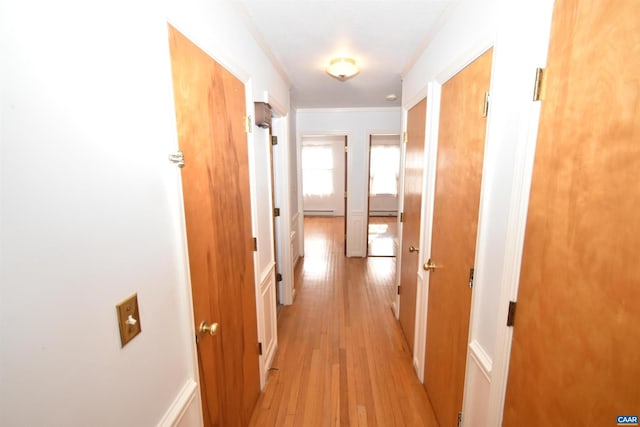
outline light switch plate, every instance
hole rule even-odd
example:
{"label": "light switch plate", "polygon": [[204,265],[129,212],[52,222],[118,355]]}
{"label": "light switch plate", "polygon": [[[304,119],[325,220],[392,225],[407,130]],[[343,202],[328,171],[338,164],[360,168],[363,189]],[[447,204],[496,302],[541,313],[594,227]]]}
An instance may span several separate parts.
{"label": "light switch plate", "polygon": [[138,306],[137,294],[134,294],[116,305],[121,342],[121,346],[123,347],[136,336],[141,332],[141,325]]}

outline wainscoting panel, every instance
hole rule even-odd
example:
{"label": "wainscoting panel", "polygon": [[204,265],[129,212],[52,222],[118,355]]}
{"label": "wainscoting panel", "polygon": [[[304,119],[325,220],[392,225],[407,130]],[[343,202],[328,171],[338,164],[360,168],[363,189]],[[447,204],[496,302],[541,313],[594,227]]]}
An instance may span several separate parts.
{"label": "wainscoting panel", "polygon": [[300,216],[297,212],[293,217],[291,221],[291,226],[290,241],[291,249],[292,265],[294,269],[300,257],[301,253],[300,253],[298,241],[299,241],[298,234]]}
{"label": "wainscoting panel", "polygon": [[469,347],[467,358],[467,363],[465,385],[465,396],[473,396],[473,400],[465,398],[463,402],[463,427],[482,427],[487,426],[488,409],[490,392],[492,363],[491,359],[477,341],[473,340]]}
{"label": "wainscoting panel", "polygon": [[365,257],[367,253],[366,231],[367,223],[367,213],[363,211],[351,211],[348,216],[347,235],[347,257]]}
{"label": "wainscoting panel", "polygon": [[266,384],[266,378],[268,371],[271,366],[277,347],[277,326],[276,297],[275,288],[276,284],[275,277],[275,265],[272,265],[267,274],[263,276],[259,289],[259,315],[262,310],[262,321],[258,320],[259,326],[258,331],[259,335],[259,339],[262,344],[261,369],[261,378],[263,386]]}

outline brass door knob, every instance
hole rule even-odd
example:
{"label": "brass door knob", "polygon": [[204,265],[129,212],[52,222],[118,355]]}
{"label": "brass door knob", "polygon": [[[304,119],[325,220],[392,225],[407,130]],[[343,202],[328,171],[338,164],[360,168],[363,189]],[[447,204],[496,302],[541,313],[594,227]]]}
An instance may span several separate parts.
{"label": "brass door knob", "polygon": [[439,266],[434,263],[433,263],[431,259],[430,259],[423,265],[423,269],[426,271],[431,271],[431,272],[435,271],[436,268],[441,268],[441,266]]}
{"label": "brass door knob", "polygon": [[415,252],[419,252],[419,248],[413,247],[415,246],[410,246],[408,250],[410,250],[408,251],[412,253]]}
{"label": "brass door knob", "polygon": [[206,321],[202,321],[199,326],[199,332],[205,334],[205,333],[209,333],[211,335],[215,335],[217,332],[219,327],[218,323],[213,323],[210,325],[207,324]]}

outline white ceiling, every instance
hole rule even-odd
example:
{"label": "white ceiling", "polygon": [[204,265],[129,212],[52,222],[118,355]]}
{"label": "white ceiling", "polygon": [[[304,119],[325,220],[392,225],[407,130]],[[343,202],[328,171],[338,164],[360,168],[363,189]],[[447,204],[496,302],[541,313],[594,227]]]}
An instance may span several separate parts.
{"label": "white ceiling", "polygon": [[[401,74],[415,59],[417,55],[424,47],[455,0],[237,0],[240,9],[245,15],[260,42],[271,54],[289,80],[292,86],[292,99],[295,106],[300,108],[323,107],[368,107],[397,106],[401,104]],[[349,56],[356,60],[361,69],[359,74],[344,82],[331,77],[324,71],[330,60],[340,56]],[[396,94],[398,99],[391,103],[384,98],[389,94]]]}

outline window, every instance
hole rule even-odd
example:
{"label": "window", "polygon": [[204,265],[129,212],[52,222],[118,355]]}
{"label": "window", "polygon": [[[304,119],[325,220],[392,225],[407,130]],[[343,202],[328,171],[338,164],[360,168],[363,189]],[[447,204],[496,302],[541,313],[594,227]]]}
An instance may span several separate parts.
{"label": "window", "polygon": [[333,161],[333,153],[331,145],[303,145],[301,155],[302,159],[303,191],[304,196],[325,196],[333,194],[333,170],[334,166]]}
{"label": "window", "polygon": [[391,195],[396,196],[398,193],[398,184],[400,157],[400,152],[399,145],[372,145],[370,159],[370,195]]}

